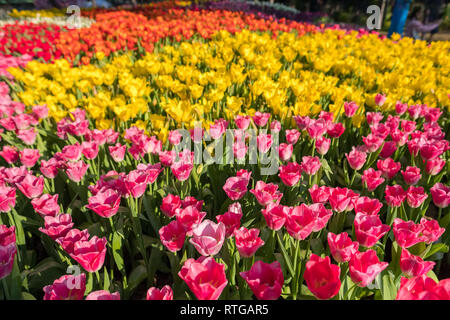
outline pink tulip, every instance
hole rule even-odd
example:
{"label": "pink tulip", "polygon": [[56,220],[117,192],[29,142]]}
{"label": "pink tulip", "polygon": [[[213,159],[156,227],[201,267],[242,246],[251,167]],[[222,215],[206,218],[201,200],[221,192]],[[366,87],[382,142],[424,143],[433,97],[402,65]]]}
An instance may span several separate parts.
{"label": "pink tulip", "polygon": [[401,248],[408,248],[418,243],[423,241],[424,239],[422,234],[423,226],[419,224],[416,224],[412,221],[408,221],[406,222],[398,218],[395,218],[393,224],[393,232],[395,240]]}
{"label": "pink tulip", "polygon": [[258,111],[257,111],[253,117],[253,120],[255,124],[259,127],[264,127],[267,123],[271,115],[270,113],[262,113]]}
{"label": "pink tulip", "polygon": [[251,118],[250,116],[244,116],[239,115],[235,116],[235,122],[237,127],[242,130],[246,130],[250,124]]}
{"label": "pink tulip", "polygon": [[352,101],[353,102],[346,102],[344,103],[344,107],[345,115],[348,117],[353,117],[359,107],[356,103]]}
{"label": "pink tulip", "polygon": [[225,237],[225,225],[221,223],[217,224],[207,219],[202,222],[192,229],[192,237],[189,242],[194,246],[201,255],[206,256],[212,256],[217,254],[221,250]]}
{"label": "pink tulip", "polygon": [[61,277],[54,281],[52,285],[45,286],[43,289],[45,294],[44,296],[44,300],[82,300],[86,289],[86,275],[83,273],[79,275],[65,275]]}
{"label": "pink tulip", "polygon": [[425,275],[434,268],[435,262],[429,261],[425,261],[418,256],[413,256],[407,249],[402,249],[400,261],[400,269],[408,278]]}
{"label": "pink tulip", "polygon": [[235,201],[240,199],[246,194],[247,190],[248,182],[250,181],[244,177],[231,177],[226,180],[225,186],[224,184],[223,189],[227,195],[230,199]]}
{"label": "pink tulip", "polygon": [[203,204],[204,201],[202,200],[199,201],[193,197],[189,196],[187,196],[182,200],[181,201],[181,206],[182,208],[186,208],[190,206],[194,206],[198,211],[202,210]]}
{"label": "pink tulip", "polygon": [[325,134],[327,131],[327,124],[325,120],[321,119],[317,120],[311,120],[307,128],[306,129],[311,139],[316,139],[321,136]]}
{"label": "pink tulip", "polygon": [[426,217],[420,219],[420,224],[422,227],[423,240],[426,244],[430,244],[438,240],[443,233],[445,232],[445,228],[441,228],[436,220]]}
{"label": "pink tulip", "polygon": [[406,111],[408,107],[407,103],[402,103],[399,101],[397,101],[395,107],[396,113],[399,115],[403,115]]}
{"label": "pink tulip", "polygon": [[240,272],[240,275],[247,283],[258,300],[277,300],[281,294],[284,281],[284,276],[280,264],[277,260],[271,264],[258,260],[253,265],[249,271]]}
{"label": "pink tulip", "polygon": [[261,210],[262,213],[269,228],[273,230],[277,230],[281,229],[284,225],[288,216],[291,212],[291,208],[286,206],[276,204],[272,203],[274,204],[269,204],[266,208]]}
{"label": "pink tulip", "polygon": [[385,142],[379,156],[381,159],[385,159],[391,156],[397,150],[397,146],[395,142],[393,141],[385,141]]}
{"label": "pink tulip", "polygon": [[41,175],[41,177],[37,177],[33,175],[29,174],[26,174],[22,181],[19,183],[17,183],[17,186],[22,193],[28,198],[30,199],[35,198],[41,195],[43,190],[44,184],[44,179]]}
{"label": "pink tulip", "polygon": [[360,170],[363,166],[366,161],[368,155],[364,152],[359,151],[354,147],[353,147],[351,152],[347,154],[345,154],[348,162],[351,168],[355,170]]}
{"label": "pink tulip", "polygon": [[286,139],[287,143],[292,145],[296,144],[299,138],[301,133],[298,130],[294,129],[290,129],[292,130],[287,130],[285,131]]}
{"label": "pink tulip", "polygon": [[217,221],[225,225],[226,233],[227,234],[225,234],[227,238],[231,237],[234,233],[234,231],[240,227],[241,223],[242,215],[243,217],[242,211],[240,212],[236,212],[230,211],[230,207],[229,210],[223,214],[221,215],[217,215],[216,218]]}
{"label": "pink tulip", "polygon": [[378,215],[379,212],[383,205],[380,201],[376,199],[372,199],[368,197],[363,196],[353,201],[354,208],[356,214],[361,213],[363,213],[367,215]]}
{"label": "pink tulip", "polygon": [[354,254],[358,252],[359,244],[357,241],[353,242],[346,232],[337,235],[333,233],[329,232],[327,236],[328,244],[329,244],[330,252],[336,262],[341,263],[349,261]]}
{"label": "pink tulip", "polygon": [[146,300],[173,300],[173,293],[172,289],[169,285],[165,285],[163,288],[159,289],[155,287],[152,287],[148,289],[146,297]]}
{"label": "pink tulip", "polygon": [[367,187],[367,188],[369,192],[373,191],[381,184],[385,181],[385,179],[381,177],[382,173],[381,171],[377,171],[372,168],[370,168],[366,170],[365,169],[364,173],[361,178],[362,181],[364,186]]}
{"label": "pink tulip", "polygon": [[57,238],[65,237],[68,232],[70,231],[74,224],[72,221],[72,218],[70,214],[61,214],[54,217],[52,216],[45,216],[44,221],[45,219],[45,228],[39,228],[39,231],[47,235],[54,240],[59,239]]}
{"label": "pink tulip", "polygon": [[403,188],[399,185],[396,185],[392,186],[386,186],[385,193],[385,198],[386,202],[389,207],[398,207],[402,204],[406,197],[406,193]]}
{"label": "pink tulip", "polygon": [[259,204],[263,206],[266,206],[272,203],[274,203],[278,204],[280,201],[283,195],[278,190],[278,185],[271,183],[266,184],[266,183],[262,181],[258,181],[256,184],[255,189],[251,189],[250,191],[256,198]]}
{"label": "pink tulip", "polygon": [[12,271],[14,263],[14,259],[17,252],[15,232],[15,228],[13,225],[9,228],[4,225],[0,225],[0,279],[7,277]]}
{"label": "pink tulip", "polygon": [[244,228],[246,227],[242,227],[234,231],[234,234],[236,243],[236,247],[241,257],[252,257],[260,247],[264,245],[264,241],[259,237],[260,230],[255,228],[250,229]]}
{"label": "pink tulip", "polygon": [[337,295],[340,289],[341,284],[340,277],[340,267],[336,265],[331,264],[330,258],[328,257],[321,258],[315,254],[311,254],[310,259],[306,264],[306,270],[305,268],[304,278],[309,289],[318,299],[324,300],[329,299]]}
{"label": "pink tulip", "polygon": [[400,284],[400,288],[397,293],[396,300],[441,300],[440,292],[439,288],[434,280],[430,278],[425,275],[420,275],[422,276],[414,277],[409,279],[404,277],[401,278]]}
{"label": "pink tulip", "polygon": [[414,167],[408,166],[404,172],[402,169],[401,173],[403,176],[405,183],[409,185],[414,185],[418,183],[421,178],[420,169],[416,167]]}
{"label": "pink tulip", "polygon": [[186,260],[178,275],[184,280],[190,289],[199,300],[217,300],[228,283],[225,272],[225,265],[217,263],[212,257],[205,257],[203,256],[196,260],[190,259]]}
{"label": "pink tulip", "polygon": [[69,251],[68,254],[82,266],[86,271],[91,272],[95,272],[99,270],[103,265],[105,258],[107,241],[105,237],[101,239],[94,235],[90,240],[80,240],[74,243],[72,252]]}
{"label": "pink tulip", "polygon": [[316,224],[317,214],[318,213],[313,210],[303,203],[301,205],[293,208],[291,212],[287,217],[285,226],[289,234],[293,237],[298,240],[303,240],[307,238],[311,233]]}
{"label": "pink tulip", "polygon": [[199,211],[195,206],[189,206],[179,211],[176,216],[177,221],[181,223],[183,226],[187,235],[190,236],[192,235],[192,231],[196,226],[200,224],[206,215],[206,212]]}
{"label": "pink tulip", "polygon": [[331,143],[331,139],[326,138],[322,136],[322,137],[317,138],[315,144],[316,151],[321,155],[325,155],[328,151]]}
{"label": "pink tulip", "polygon": [[12,146],[8,146],[6,144],[0,152],[0,154],[8,164],[11,164],[19,160],[19,152],[18,152],[16,147]]}
{"label": "pink tulip", "polygon": [[273,141],[272,135],[270,134],[266,134],[260,133],[257,137],[257,147],[260,153],[267,153],[272,145]]}
{"label": "pink tulip", "polygon": [[13,208],[15,207],[16,201],[16,189],[12,187],[4,186],[0,185],[0,213],[3,212],[8,212]]}
{"label": "pink tulip", "polygon": [[83,178],[86,172],[89,167],[89,164],[84,163],[81,159],[80,161],[74,162],[68,162],[67,165],[66,171],[65,171],[70,180],[74,181],[75,182],[80,182]]}
{"label": "pink tulip", "polygon": [[406,197],[408,205],[413,208],[417,208],[427,199],[428,195],[424,192],[424,188],[422,187],[418,187],[410,186],[408,190],[407,191],[407,197]]}
{"label": "pink tulip", "polygon": [[290,159],[292,155],[293,151],[293,145],[291,144],[281,143],[278,148],[278,153],[279,157],[282,161],[286,161]]}
{"label": "pink tulip", "polygon": [[75,162],[79,160],[81,158],[82,152],[82,148],[81,146],[78,142],[72,145],[68,145],[64,146],[61,152],[62,157],[67,161],[71,161]]}
{"label": "pink tulip", "polygon": [[439,174],[446,164],[446,161],[438,157],[432,160],[427,161],[426,163],[425,170],[427,174],[433,176]]}
{"label": "pink tulip", "polygon": [[171,130],[173,131],[169,131],[168,138],[170,144],[175,146],[179,144],[181,141],[182,136],[180,132],[177,130]]}
{"label": "pink tulip", "polygon": [[298,183],[301,177],[302,166],[295,162],[290,162],[286,165],[282,166],[280,166],[279,171],[279,176],[283,183],[288,186],[292,187]]}
{"label": "pink tulip", "polygon": [[366,115],[367,122],[369,125],[373,125],[380,122],[385,117],[379,112],[367,112]]}
{"label": "pink tulip", "polygon": [[43,175],[47,178],[49,179],[53,179],[57,176],[59,168],[60,168],[62,164],[63,163],[54,158],[50,158],[48,161],[42,160],[40,170]]}
{"label": "pink tulip", "polygon": [[96,195],[94,195],[88,199],[89,204],[85,207],[90,209],[100,216],[104,218],[109,218],[115,215],[118,211],[120,204],[121,199],[121,195],[116,191],[110,188],[99,191]]}
{"label": "pink tulip", "polygon": [[178,221],[174,220],[167,225],[162,227],[159,231],[160,239],[162,243],[168,250],[172,252],[176,252],[182,248],[184,244],[186,237],[185,227]]}
{"label": "pink tulip", "polygon": [[386,99],[386,95],[382,94],[377,94],[375,97],[375,104],[379,106],[381,106],[385,103]]}
{"label": "pink tulip", "polygon": [[167,196],[162,199],[162,203],[160,207],[161,211],[168,217],[172,217],[176,214],[176,210],[181,207],[181,200],[179,196],[171,194],[168,194]]}
{"label": "pink tulip", "polygon": [[43,217],[48,216],[55,216],[59,214],[60,210],[60,208],[58,204],[58,194],[52,195],[48,194],[44,194],[38,198],[31,199],[31,203],[35,211]]}
{"label": "pink tulip", "polygon": [[193,168],[193,164],[189,162],[183,161],[179,161],[172,164],[171,169],[172,172],[176,179],[180,181],[184,181],[188,179]]}
{"label": "pink tulip", "polygon": [[40,156],[39,150],[38,149],[34,149],[24,148],[20,153],[20,159],[22,163],[22,164],[29,168],[33,167],[38,160]]}
{"label": "pink tulip", "polygon": [[313,203],[321,203],[325,204],[328,200],[330,196],[331,192],[330,188],[326,186],[323,186],[319,187],[318,185],[314,185],[309,189],[308,190],[309,192]]}
{"label": "pink tulip", "polygon": [[126,150],[126,145],[121,145],[120,143],[116,143],[116,145],[112,146],[108,146],[109,151],[111,156],[115,162],[120,162],[124,160],[124,158]]}
{"label": "pink tulip", "polygon": [[366,137],[364,137],[362,138],[364,143],[368,150],[368,152],[374,152],[378,150],[380,148],[384,141],[384,139],[379,137],[372,134],[370,134]]}
{"label": "pink tulip", "polygon": [[349,262],[349,273],[352,280],[355,283],[360,287],[365,287],[372,283],[376,276],[381,272],[388,266],[388,262],[380,262],[374,250],[371,249],[364,252],[356,252],[352,257]]}
{"label": "pink tulip", "polygon": [[162,165],[166,167],[170,167],[176,160],[176,152],[173,150],[169,150],[171,151],[160,151],[158,155],[159,157],[159,159]]}
{"label": "pink tulip", "polygon": [[344,133],[345,129],[345,128],[342,123],[338,122],[339,123],[331,123],[328,129],[327,130],[327,134],[332,138],[337,138],[341,136]]}
{"label": "pink tulip", "polygon": [[271,132],[276,133],[280,132],[281,130],[281,123],[277,120],[273,120],[270,125]]}
{"label": "pink tulip", "polygon": [[427,142],[420,146],[420,154],[423,160],[432,160],[438,157],[445,152],[444,145],[442,145],[438,143],[433,141],[434,142]]}
{"label": "pink tulip", "polygon": [[387,158],[384,160],[378,160],[377,163],[377,169],[381,171],[384,178],[391,179],[395,176],[400,169],[402,165],[398,162],[393,162],[395,161],[391,158]]}
{"label": "pink tulip", "polygon": [[36,128],[32,127],[28,129],[20,130],[20,129],[16,131],[16,135],[24,144],[28,145],[32,145],[35,143],[37,135],[38,132],[37,132]]}
{"label": "pink tulip", "polygon": [[88,294],[85,300],[120,300],[120,293],[118,292],[110,293],[109,291],[103,290],[97,290],[99,291],[90,292],[92,293]]}
{"label": "pink tulip", "polygon": [[450,203],[450,187],[447,186],[439,182],[438,182],[430,189],[431,195],[434,203],[437,207],[442,208],[446,208]]}
{"label": "pink tulip", "polygon": [[302,165],[302,171],[306,173],[308,175],[314,175],[320,169],[321,165],[320,159],[318,157],[304,156],[302,159],[301,167]]}
{"label": "pink tulip", "polygon": [[354,222],[355,232],[356,238],[360,245],[369,248],[375,245],[379,239],[385,235],[389,231],[390,227],[387,225],[382,224],[380,218],[376,215],[366,215],[362,213],[357,213]]}
{"label": "pink tulip", "polygon": [[331,190],[330,196],[328,200],[330,204],[332,209],[337,212],[349,211],[353,209],[353,207],[352,200],[359,196],[351,190],[347,188],[343,188],[337,187]]}
{"label": "pink tulip", "polygon": [[313,121],[310,117],[306,116],[294,116],[293,119],[294,119],[296,123],[298,128],[302,131],[306,130],[309,126],[312,121]]}

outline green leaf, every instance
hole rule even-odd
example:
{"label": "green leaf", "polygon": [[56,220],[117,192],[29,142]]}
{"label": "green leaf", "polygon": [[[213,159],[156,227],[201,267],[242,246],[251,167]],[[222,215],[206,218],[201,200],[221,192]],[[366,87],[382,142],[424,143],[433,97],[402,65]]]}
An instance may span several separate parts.
{"label": "green leaf", "polygon": [[139,264],[131,273],[129,279],[129,287],[130,291],[134,290],[141,282],[147,278],[147,272],[145,267],[143,264]]}
{"label": "green leaf", "polygon": [[27,292],[22,292],[22,300],[36,300],[36,298],[34,296]]}
{"label": "green leaf", "polygon": [[118,270],[122,272],[124,269],[124,261],[122,255],[122,249],[121,251],[122,245],[122,238],[117,231],[113,235],[112,247],[113,255],[114,260]]}
{"label": "green leaf", "polygon": [[29,286],[30,291],[41,290],[45,286],[51,284],[56,279],[63,275],[66,267],[57,262],[52,258],[48,257],[36,265],[27,275]]}
{"label": "green leaf", "polygon": [[381,277],[382,281],[380,288],[383,299],[384,300],[394,300],[396,296],[397,292],[397,289],[395,285],[393,280],[394,276],[391,272],[386,272],[388,273],[384,273]]}
{"label": "green leaf", "polygon": [[449,247],[446,245],[442,243],[435,243],[437,244],[433,244],[431,248],[423,258],[424,259],[425,259],[439,252],[444,253],[448,252],[449,251]]}

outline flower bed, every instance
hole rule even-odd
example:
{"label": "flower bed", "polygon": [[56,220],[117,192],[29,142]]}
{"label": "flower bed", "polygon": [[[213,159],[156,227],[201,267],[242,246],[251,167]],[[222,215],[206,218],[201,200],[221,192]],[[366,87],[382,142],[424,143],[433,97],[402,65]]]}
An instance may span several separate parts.
{"label": "flower bed", "polygon": [[[449,160],[450,62],[448,41],[428,44],[406,38],[390,40],[371,33],[327,29],[285,20],[267,20],[237,12],[172,9],[159,19],[124,10],[96,13],[96,22],[87,28],[60,32],[55,38],[46,61],[28,61],[30,57],[0,57],[4,74],[0,83],[0,298],[10,299],[195,299],[449,299],[448,256],[450,213]],[[11,32],[5,38],[9,48],[13,38]]]}

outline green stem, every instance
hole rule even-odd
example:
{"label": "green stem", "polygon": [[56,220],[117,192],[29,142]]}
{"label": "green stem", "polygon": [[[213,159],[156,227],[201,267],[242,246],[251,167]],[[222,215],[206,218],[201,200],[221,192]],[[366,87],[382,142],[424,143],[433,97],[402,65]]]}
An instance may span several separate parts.
{"label": "green stem", "polygon": [[5,295],[5,299],[8,300],[10,299],[10,294],[8,288],[8,286],[6,278],[3,278],[2,281],[3,290]]}

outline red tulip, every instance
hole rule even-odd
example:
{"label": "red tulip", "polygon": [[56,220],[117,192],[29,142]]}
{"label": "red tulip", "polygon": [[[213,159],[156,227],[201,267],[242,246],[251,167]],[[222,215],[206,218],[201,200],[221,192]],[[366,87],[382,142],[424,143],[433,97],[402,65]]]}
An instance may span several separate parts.
{"label": "red tulip", "polygon": [[309,289],[317,298],[322,300],[329,299],[338,294],[341,285],[340,276],[340,267],[336,265],[331,264],[330,258],[328,257],[321,258],[315,254],[311,254],[310,259],[306,264],[306,269],[304,274],[304,278]]}
{"label": "red tulip", "polygon": [[167,225],[163,227],[159,230],[160,239],[163,244],[168,250],[172,252],[176,252],[182,248],[184,244],[186,236],[185,228],[178,220],[174,220]]}
{"label": "red tulip", "polygon": [[257,299],[262,300],[276,300],[281,296],[282,287],[284,283],[284,278],[283,273],[281,269],[280,263],[276,261],[270,264],[259,260],[254,263],[254,264],[249,271],[240,272],[241,277],[246,280],[247,283]]}

